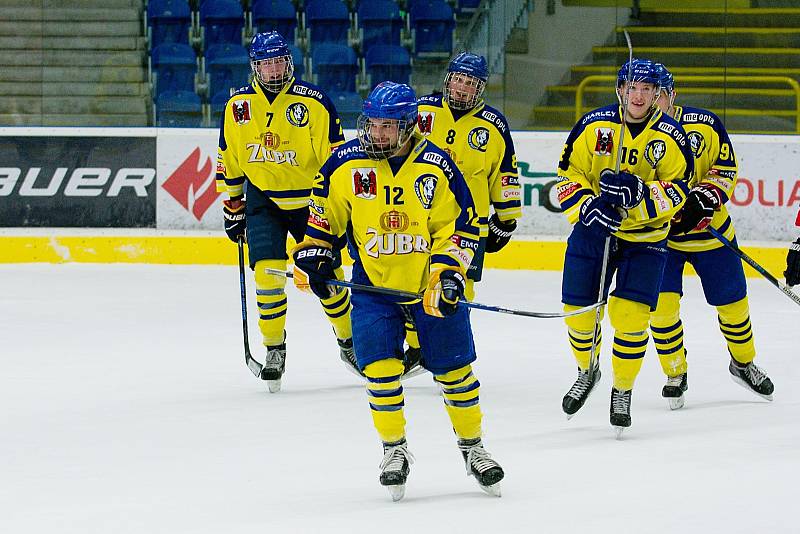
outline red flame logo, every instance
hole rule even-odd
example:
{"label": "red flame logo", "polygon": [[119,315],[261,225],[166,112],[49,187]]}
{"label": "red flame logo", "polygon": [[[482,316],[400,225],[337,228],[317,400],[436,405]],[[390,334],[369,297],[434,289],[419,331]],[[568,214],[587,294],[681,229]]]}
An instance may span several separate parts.
{"label": "red flame logo", "polygon": [[215,186],[214,175],[211,171],[212,165],[211,159],[207,157],[203,166],[199,169],[200,157],[200,149],[198,146],[186,159],[167,179],[162,186],[169,194],[199,221],[219,196]]}

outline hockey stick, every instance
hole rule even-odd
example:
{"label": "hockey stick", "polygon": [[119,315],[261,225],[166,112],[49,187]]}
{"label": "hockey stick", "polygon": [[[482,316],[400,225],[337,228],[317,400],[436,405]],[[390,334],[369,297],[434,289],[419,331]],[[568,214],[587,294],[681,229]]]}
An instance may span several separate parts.
{"label": "hockey stick", "polygon": [[[628,70],[626,74],[626,78],[625,95],[621,103],[622,107],[620,133],[615,169],[615,173],[618,175],[620,171],[622,159],[622,151],[626,126],[626,122],[625,118],[627,111],[627,106],[629,101],[630,85],[632,77],[632,70],[633,50],[631,41],[627,31],[623,29],[629,52]],[[595,311],[595,315],[594,328],[589,362],[588,375],[589,383],[593,385],[595,372],[595,366],[598,361],[597,347],[599,342],[599,334],[601,319],[601,308],[599,305]],[[609,260],[611,236],[609,234],[605,239],[597,302],[604,302],[606,277]]]}
{"label": "hockey stick", "polygon": [[776,287],[785,294],[797,304],[800,305],[800,296],[790,290],[786,284],[776,278],[742,250],[727,239],[715,228],[709,226],[705,229],[724,245],[730,249],[738,256],[749,265],[763,276]]}
{"label": "hockey stick", "polygon": [[249,346],[248,324],[247,317],[246,285],[245,280],[244,253],[244,241],[241,236],[238,240],[238,256],[240,280],[240,288],[242,319],[242,323],[244,346],[244,353],[246,365],[255,376],[260,378],[263,367],[251,354]]}
{"label": "hockey stick", "polygon": [[[462,300],[458,303],[469,308],[520,316],[539,318],[562,318],[581,314],[604,305],[605,301],[598,302],[569,312],[538,312],[512,309]],[[335,286],[349,288],[356,291],[361,291],[379,294],[410,300],[419,300],[423,298],[422,294],[391,288],[365,285],[346,281],[331,279],[326,282]],[[293,278],[293,273],[272,269],[264,269],[269,274]]]}

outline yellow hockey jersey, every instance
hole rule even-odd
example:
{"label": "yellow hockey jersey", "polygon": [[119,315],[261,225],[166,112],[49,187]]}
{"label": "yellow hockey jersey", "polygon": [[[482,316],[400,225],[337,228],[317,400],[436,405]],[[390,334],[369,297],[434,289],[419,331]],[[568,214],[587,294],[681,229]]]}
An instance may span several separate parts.
{"label": "yellow hockey jersey", "polygon": [[242,88],[232,95],[226,104],[220,130],[216,179],[218,191],[227,191],[231,197],[242,195],[245,181],[264,192],[283,210],[299,209],[307,205],[314,176],[329,156],[332,149],[345,142],[339,118],[332,101],[318,88],[306,82],[293,79],[270,101],[258,83]]}
{"label": "yellow hockey jersey", "polygon": [[[710,111],[697,108],[676,106],[675,118],[685,129],[695,161],[695,174],[691,183],[692,187],[704,183],[717,187],[721,193],[722,205],[712,218],[711,225],[722,233],[729,240],[733,240],[735,235],[733,224],[725,205],[732,195],[736,184],[738,169],[735,154],[727,132],[720,118]],[[708,231],[689,231],[685,234],[670,236],[668,247],[687,252],[710,250],[724,246],[721,242],[712,236]]]}
{"label": "yellow hockey jersey", "polygon": [[611,105],[587,113],[573,128],[566,141],[558,169],[557,193],[562,208],[572,224],[578,222],[581,206],[590,196],[599,194],[599,177],[606,172],[614,172],[618,151],[622,151],[621,170],[640,176],[645,183],[644,200],[636,207],[629,210],[619,229],[614,235],[623,240],[638,242],[657,242],[667,237],[670,220],[685,202],[693,172],[693,159],[684,129],[669,116],[655,110],[644,124],[626,126],[623,146],[619,147],[620,127],[620,105]]}
{"label": "yellow hockey jersey", "polygon": [[422,97],[418,100],[419,112],[417,131],[446,152],[461,171],[471,191],[480,222],[482,238],[488,234],[488,220],[491,205],[501,221],[510,221],[522,216],[521,197],[514,146],[506,119],[499,111],[482,103],[471,110],[461,114],[450,109],[440,93]]}
{"label": "yellow hockey jersey", "polygon": [[426,288],[431,270],[451,266],[466,271],[478,246],[477,217],[472,199],[463,177],[450,158],[440,148],[415,135],[412,150],[395,175],[386,159],[371,160],[361,148],[357,139],[349,141],[334,152],[316,176],[311,196],[306,240],[326,242],[333,245],[337,237],[347,233],[349,250],[356,264],[361,266],[373,285],[420,292]]}

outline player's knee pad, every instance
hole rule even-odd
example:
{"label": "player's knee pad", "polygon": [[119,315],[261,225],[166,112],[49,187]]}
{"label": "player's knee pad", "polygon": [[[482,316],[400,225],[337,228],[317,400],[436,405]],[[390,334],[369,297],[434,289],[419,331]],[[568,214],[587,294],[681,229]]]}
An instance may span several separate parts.
{"label": "player's knee pad", "polygon": [[[565,318],[565,323],[570,329],[582,332],[593,332],[595,326],[596,310],[593,309],[582,314],[571,316]],[[565,304],[563,308],[565,312],[570,312],[579,309],[580,306]],[[604,315],[604,310],[601,306],[600,315],[601,322]]]}
{"label": "player's knee pad", "polygon": [[720,319],[723,323],[730,324],[738,324],[748,319],[749,317],[749,307],[748,298],[744,296],[744,298],[734,303],[718,306],[716,308]]}
{"label": "player's knee pad", "polygon": [[628,333],[643,332],[647,330],[650,318],[650,309],[648,305],[625,299],[612,296],[609,300],[609,313],[611,324],[615,331]]}
{"label": "player's knee pad", "polygon": [[443,400],[455,432],[462,439],[472,439],[481,436],[481,423],[482,415],[479,404],[479,397],[480,383],[472,371],[471,364],[460,368],[434,377],[435,381],[441,385]]}
{"label": "player's knee pad", "polygon": [[287,300],[285,291],[286,277],[268,273],[267,269],[286,271],[286,260],[260,260],[255,264],[256,299],[259,310],[259,328],[262,334],[264,344],[269,346],[281,344],[284,338],[284,330],[287,305]]}
{"label": "player's knee pad", "polygon": [[656,310],[651,313],[650,324],[656,327],[665,328],[674,325],[680,318],[680,294],[671,292],[667,293],[660,293]]}
{"label": "player's knee pad", "polygon": [[405,436],[405,420],[403,412],[404,400],[403,388],[400,379],[404,369],[402,361],[398,359],[390,358],[371,363],[365,367],[364,372],[367,378],[366,388],[374,424],[379,435],[384,442],[391,442],[398,441]]}

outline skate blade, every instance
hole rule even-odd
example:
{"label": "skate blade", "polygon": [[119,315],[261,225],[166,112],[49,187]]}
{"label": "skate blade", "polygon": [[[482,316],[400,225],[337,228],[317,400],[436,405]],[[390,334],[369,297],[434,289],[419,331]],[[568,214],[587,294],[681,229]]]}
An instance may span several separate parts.
{"label": "skate blade", "polygon": [[401,484],[395,485],[386,486],[389,493],[394,503],[395,502],[399,501],[404,497],[405,489],[405,484]]}
{"label": "skate blade", "polygon": [[758,392],[754,390],[743,380],[733,375],[730,375],[733,381],[748,391],[768,401],[773,402],[773,395],[765,395]]}
{"label": "skate blade", "polygon": [[628,427],[614,426],[612,425],[615,434],[615,438],[616,440],[620,440],[622,439],[623,431]]}
{"label": "skate blade", "polygon": [[347,370],[354,375],[363,380],[365,379],[365,376],[359,372],[359,371],[352,367],[349,363],[343,362]]}
{"label": "skate blade", "polygon": [[673,397],[667,398],[669,404],[670,410],[677,410],[683,408],[685,404],[685,399],[683,395],[677,398]]}
{"label": "skate blade", "polygon": [[485,492],[490,495],[497,497],[501,497],[501,489],[499,481],[498,483],[488,486],[486,486],[479,484],[480,488]]}
{"label": "skate blade", "polygon": [[276,393],[280,391],[281,387],[281,379],[276,379],[278,380],[266,380],[267,386],[270,393]]}
{"label": "skate blade", "polygon": [[417,376],[425,372],[426,370],[424,367],[420,366],[416,366],[405,373],[401,376],[401,380],[403,380]]}

